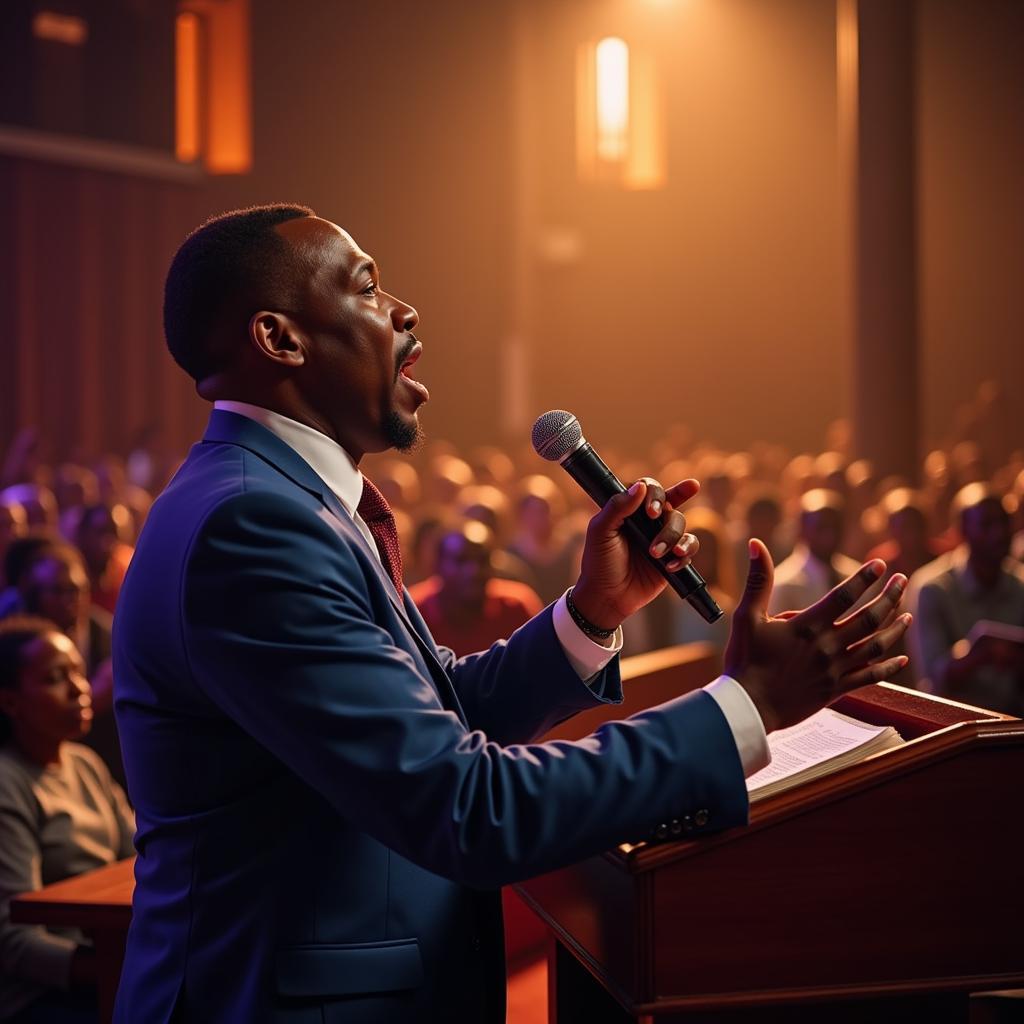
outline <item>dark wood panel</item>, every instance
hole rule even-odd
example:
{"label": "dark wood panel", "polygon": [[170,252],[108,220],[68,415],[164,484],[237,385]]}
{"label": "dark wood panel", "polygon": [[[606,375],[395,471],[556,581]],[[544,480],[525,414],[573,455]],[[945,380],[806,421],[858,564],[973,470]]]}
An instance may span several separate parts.
{"label": "dark wood panel", "polygon": [[526,896],[581,965],[635,1015],[674,1020],[742,1021],[744,1008],[774,1008],[767,1020],[813,1020],[815,1011],[794,1006],[817,1006],[823,1020],[892,1019],[919,1009],[952,1020],[965,1011],[964,993],[1024,985],[1024,948],[1018,938],[1024,899],[1018,880],[1024,842],[1017,790],[1024,766],[1024,722],[881,685],[858,692],[857,701],[933,729],[904,746],[754,805],[749,826],[688,842],[627,846],[523,885]]}

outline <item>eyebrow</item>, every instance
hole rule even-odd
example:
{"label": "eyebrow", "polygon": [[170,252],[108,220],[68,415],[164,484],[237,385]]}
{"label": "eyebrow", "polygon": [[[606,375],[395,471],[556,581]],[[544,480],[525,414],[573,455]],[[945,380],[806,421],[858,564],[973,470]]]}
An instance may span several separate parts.
{"label": "eyebrow", "polygon": [[373,259],[368,259],[358,264],[353,271],[351,275],[353,279],[363,272],[368,272],[373,276],[375,280],[379,277],[379,269]]}

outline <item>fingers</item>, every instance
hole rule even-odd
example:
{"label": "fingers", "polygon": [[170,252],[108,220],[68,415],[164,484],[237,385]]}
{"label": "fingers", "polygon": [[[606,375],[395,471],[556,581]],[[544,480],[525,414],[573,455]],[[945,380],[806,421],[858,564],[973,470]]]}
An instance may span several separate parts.
{"label": "fingers", "polygon": [[653,558],[662,558],[671,552],[674,562],[691,557],[699,547],[696,537],[684,533],[686,524],[685,518],[679,510],[672,510],[664,515],[662,528],[650,543],[649,552]]}
{"label": "fingers", "polygon": [[909,658],[905,655],[901,655],[868,666],[857,671],[843,676],[841,682],[841,692],[846,692],[867,685],[887,680],[905,667],[909,662]]}
{"label": "fingers", "polygon": [[642,479],[637,481],[627,490],[609,499],[600,511],[594,516],[592,523],[599,526],[602,531],[613,533],[621,528],[626,518],[636,512],[644,503],[647,492],[646,481]]}
{"label": "fingers", "polygon": [[763,618],[767,618],[767,609],[774,579],[774,566],[770,553],[762,541],[753,537],[748,544],[749,567],[746,584],[737,612],[755,613]]}
{"label": "fingers", "polygon": [[665,564],[666,569],[671,572],[676,572],[691,561],[696,555],[700,547],[698,538],[691,534],[683,534],[678,541],[672,548],[672,559]]}
{"label": "fingers", "polygon": [[655,519],[661,516],[666,503],[666,493],[658,480],[648,477],[643,477],[639,479],[646,487],[645,507],[648,517]]}
{"label": "fingers", "polygon": [[[695,537],[685,533],[685,516],[676,508],[659,482],[653,478],[645,477],[637,481],[646,487],[644,506],[646,513],[651,519],[662,518],[663,526],[650,542],[648,550],[651,556],[657,559],[670,558],[664,565],[670,571],[676,571],[692,559],[699,549],[699,543]],[[670,493],[677,499],[687,500],[700,488],[696,480],[686,480],[672,488]]]}
{"label": "fingers", "polygon": [[912,621],[912,616],[908,613],[903,613],[889,625],[854,644],[840,660],[841,671],[843,675],[851,671],[855,671],[868,664],[879,661],[885,654],[905,633]]}
{"label": "fingers", "polygon": [[848,648],[856,642],[887,625],[893,618],[893,614],[898,606],[906,589],[907,579],[903,574],[895,574],[887,583],[882,593],[862,608],[837,622],[836,640],[843,647]]}
{"label": "fingers", "polygon": [[700,490],[701,485],[696,479],[688,478],[670,487],[666,493],[667,503],[673,507],[678,507],[684,504],[695,496]]}
{"label": "fingers", "polygon": [[803,611],[799,617],[801,624],[812,629],[833,623],[852,607],[856,602],[882,574],[886,567],[882,560],[876,558],[860,567],[858,571],[847,578],[817,602]]}

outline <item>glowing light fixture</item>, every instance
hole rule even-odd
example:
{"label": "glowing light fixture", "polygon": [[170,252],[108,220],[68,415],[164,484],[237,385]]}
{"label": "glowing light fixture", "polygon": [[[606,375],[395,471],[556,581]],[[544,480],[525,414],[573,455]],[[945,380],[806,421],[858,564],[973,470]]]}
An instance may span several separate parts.
{"label": "glowing light fixture", "polygon": [[196,161],[201,153],[200,126],[200,20],[195,13],[186,12],[177,15],[175,56],[176,64],[175,144],[176,158],[184,162]]}
{"label": "glowing light fixture", "polygon": [[48,10],[37,11],[33,18],[32,27],[33,34],[38,38],[73,46],[83,46],[88,41],[88,24],[84,19],[74,16]]}
{"label": "glowing light fixture", "polygon": [[236,174],[248,172],[252,166],[252,133],[250,47],[250,0],[177,0],[176,40],[176,154],[179,160],[188,162],[200,160],[209,174]]}
{"label": "glowing light fixture", "polygon": [[577,168],[582,180],[615,184],[630,190],[647,190],[663,187],[666,180],[665,114],[660,84],[653,58],[642,52],[634,56],[624,39],[610,36],[579,48],[577,64]]}
{"label": "glowing light fixture", "polygon": [[616,161],[624,159],[628,153],[629,113],[629,47],[620,37],[606,37],[596,44],[595,51],[597,153],[602,160]]}

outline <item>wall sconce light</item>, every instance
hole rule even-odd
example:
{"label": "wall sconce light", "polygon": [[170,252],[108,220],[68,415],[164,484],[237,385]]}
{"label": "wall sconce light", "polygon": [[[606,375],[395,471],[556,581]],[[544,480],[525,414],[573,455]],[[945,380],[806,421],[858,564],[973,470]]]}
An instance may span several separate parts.
{"label": "wall sconce light", "polygon": [[619,37],[611,36],[579,47],[577,58],[577,170],[582,181],[612,183],[631,190],[662,188],[666,181],[665,128],[661,90],[653,58],[643,53],[631,52],[627,43]]}

